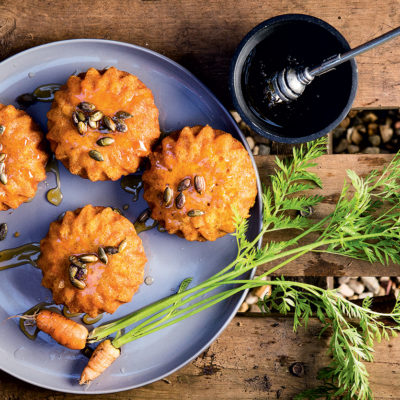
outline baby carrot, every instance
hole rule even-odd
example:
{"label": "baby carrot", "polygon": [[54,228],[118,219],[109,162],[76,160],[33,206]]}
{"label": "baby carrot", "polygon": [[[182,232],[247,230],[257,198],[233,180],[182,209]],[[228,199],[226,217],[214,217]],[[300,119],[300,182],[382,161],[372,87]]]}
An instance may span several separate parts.
{"label": "baby carrot", "polygon": [[87,365],[83,371],[81,375],[80,383],[81,385],[90,383],[92,381],[102,374],[120,355],[120,349],[115,348],[112,344],[110,340],[106,340],[101,342],[94,351]]}
{"label": "baby carrot", "polygon": [[39,312],[36,317],[36,326],[42,331],[48,334],[60,344],[71,349],[77,350],[85,347],[88,334],[88,330],[83,326],[57,313],[44,309]]}

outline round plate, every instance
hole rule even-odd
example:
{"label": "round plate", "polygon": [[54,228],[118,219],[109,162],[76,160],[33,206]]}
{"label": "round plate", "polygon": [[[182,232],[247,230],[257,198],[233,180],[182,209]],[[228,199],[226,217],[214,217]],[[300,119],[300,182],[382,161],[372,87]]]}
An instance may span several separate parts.
{"label": "round plate", "polygon": [[[219,335],[235,314],[245,294],[232,297],[182,322],[123,346],[121,357],[99,378],[88,387],[78,386],[78,378],[88,360],[78,351],[73,351],[59,345],[48,336],[40,332],[36,341],[30,341],[19,330],[18,319],[4,320],[10,316],[23,312],[39,302],[51,300],[51,292],[41,286],[42,272],[28,265],[1,271],[0,290],[0,318],[1,322],[0,366],[3,370],[23,380],[45,388],[72,393],[109,393],[141,386],[160,379],[181,367],[202,352]],[[188,126],[208,124],[215,128],[230,132],[248,148],[246,141],[229,114],[207,88],[185,69],[162,55],[130,44],[100,40],[83,39],[51,43],[27,50],[0,63],[0,103],[16,105],[16,97],[46,83],[65,83],[69,76],[92,67],[99,69],[113,66],[136,75],[151,89],[160,112],[159,122],[162,131],[173,131]],[[104,317],[102,322],[123,316],[137,309],[175,292],[183,279],[193,277],[192,287],[215,273],[235,258],[237,249],[234,237],[228,235],[213,242],[191,242],[153,229],[140,234],[148,259],[144,275],[155,278],[151,286],[142,285],[131,302],[122,306],[111,316]],[[7,239],[0,243],[0,250],[38,241],[46,235],[50,223],[66,210],[73,210],[88,204],[119,207],[129,203],[129,209],[123,213],[132,221],[148,206],[141,196],[137,202],[132,202],[132,196],[121,189],[120,182],[92,182],[71,174],[59,163],[64,200],[57,208],[45,200],[47,189],[55,186],[55,176],[49,172],[46,181],[41,183],[34,201],[22,205],[18,209],[0,212],[0,222],[8,222],[9,232]],[[26,109],[46,132],[46,115],[51,103],[38,103]],[[249,236],[254,238],[261,228],[261,201],[259,196],[251,212]],[[21,235],[17,238],[12,235],[18,231]]]}

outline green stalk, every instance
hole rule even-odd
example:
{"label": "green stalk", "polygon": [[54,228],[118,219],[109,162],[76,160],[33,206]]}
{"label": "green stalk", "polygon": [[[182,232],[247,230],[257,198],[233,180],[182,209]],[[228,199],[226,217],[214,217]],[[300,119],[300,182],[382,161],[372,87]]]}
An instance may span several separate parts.
{"label": "green stalk", "polygon": [[[265,262],[261,257],[253,266],[239,269],[218,277],[220,279],[211,279],[193,288],[178,295],[172,296],[166,299],[168,304],[162,303],[159,305],[170,306],[176,302],[175,306],[170,307],[159,312],[146,308],[142,311],[149,311],[141,315],[141,319],[151,316],[150,317],[126,334],[117,339],[113,345],[119,347],[131,341],[163,328],[171,325],[183,319],[191,316],[241,291],[252,287],[256,287],[254,280],[228,281],[241,275],[247,271]],[[261,275],[260,278],[267,276],[304,254],[318,247],[336,243],[336,240],[332,239],[306,245],[299,248],[290,250],[278,256],[269,258],[278,259],[294,253],[294,255]],[[228,290],[192,305],[179,312],[174,313],[174,310],[184,305],[224,284],[233,283],[245,283],[238,288]],[[376,238],[377,234],[366,234],[343,238],[343,242],[372,238]],[[174,320],[160,326],[166,319],[162,319],[166,314],[171,316]],[[95,341],[99,340],[114,332],[110,332],[106,335],[97,333]],[[123,326],[119,324],[113,330],[120,330]],[[388,237],[393,235],[383,233],[379,236]],[[204,288],[206,282],[208,287],[199,293],[195,293]],[[194,295],[183,300],[183,298],[194,292]],[[197,307],[200,307],[191,312],[187,312]],[[174,318],[182,314],[181,318]],[[139,333],[142,328],[143,332]]]}

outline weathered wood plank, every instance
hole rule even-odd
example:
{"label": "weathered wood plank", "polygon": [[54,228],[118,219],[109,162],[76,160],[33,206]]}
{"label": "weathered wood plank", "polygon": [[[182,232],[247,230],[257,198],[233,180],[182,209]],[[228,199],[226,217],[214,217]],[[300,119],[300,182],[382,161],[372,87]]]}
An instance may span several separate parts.
{"label": "weathered wood plank", "polygon": [[[199,400],[211,398],[215,400],[230,399],[289,399],[304,389],[313,387],[319,383],[315,378],[319,369],[327,365],[329,359],[326,353],[328,336],[318,339],[318,334],[321,327],[317,321],[311,320],[307,331],[301,329],[295,334],[292,330],[292,322],[291,318],[273,317],[236,317],[216,342],[212,345],[208,351],[179,371],[169,376],[167,380],[162,380],[142,388],[109,395],[69,395],[41,389],[20,381],[4,373],[0,373],[0,400],[18,399],[23,400],[52,400],[73,399],[77,400],[108,399],[118,400],[183,399]],[[376,399],[399,399],[400,387],[400,338],[376,344],[375,362],[368,365],[372,387]],[[295,362],[304,363],[305,373],[302,378],[291,375],[289,368]]]}
{"label": "weathered wood plank", "polygon": [[[78,0],[62,0],[51,2],[16,0],[11,1],[1,0],[0,5],[0,57],[5,57],[36,45],[59,40],[75,38],[100,38],[124,41],[146,47],[166,55],[187,67],[210,87],[225,104],[230,104],[229,94],[226,89],[230,60],[239,42],[250,29],[264,20],[280,14],[291,13],[309,14],[323,19],[338,29],[348,40],[352,47],[400,25],[399,0],[382,0],[373,2],[365,0],[333,1],[322,2],[318,0],[290,1],[271,0],[267,2],[258,0],[236,1],[209,0],[204,4],[194,0],[148,0],[144,1],[116,0],[83,2]],[[359,87],[354,107],[379,107],[400,106],[398,70],[400,62],[400,47],[397,40],[358,57]]]}
{"label": "weathered wood plank", "polygon": [[[313,169],[321,178],[323,183],[323,189],[316,189],[311,192],[326,197],[323,202],[315,208],[314,218],[321,219],[332,212],[340,194],[346,175],[346,170],[351,169],[364,176],[374,169],[381,169],[392,159],[393,155],[328,155],[321,157],[318,161],[318,166]],[[400,276],[400,266],[392,264],[384,266],[378,263],[372,264],[365,262],[327,254],[317,254],[307,254],[292,262],[275,273],[279,275],[294,276],[339,276],[343,275],[352,276]],[[274,173],[274,156],[257,156],[256,160],[262,182],[268,183],[268,176]],[[293,233],[287,232],[271,237],[275,240],[285,240],[285,238],[293,237]],[[259,273],[266,271],[273,263],[259,268]]]}

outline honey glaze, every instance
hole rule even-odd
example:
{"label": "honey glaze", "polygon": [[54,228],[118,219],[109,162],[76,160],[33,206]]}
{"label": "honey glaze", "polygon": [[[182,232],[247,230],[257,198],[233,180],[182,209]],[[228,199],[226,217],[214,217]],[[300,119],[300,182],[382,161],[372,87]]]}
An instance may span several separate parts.
{"label": "honey glaze", "polygon": [[158,223],[158,222],[152,219],[153,218],[149,218],[145,221],[141,222],[136,221],[134,224],[137,234],[139,234],[144,231],[150,230],[156,227]]}
{"label": "honey glaze", "polygon": [[56,91],[60,90],[62,84],[45,84],[38,87],[31,93],[25,93],[17,97],[16,100],[19,105],[23,107],[28,107],[39,101],[42,102],[50,102],[54,100],[54,95]]}
{"label": "honey glaze", "polygon": [[60,205],[63,199],[63,195],[61,191],[61,186],[59,169],[57,160],[56,160],[53,155],[52,157],[49,161],[46,166],[46,171],[54,173],[56,178],[56,187],[49,190],[48,191],[46,195],[48,202],[56,206]]}
{"label": "honey glaze", "polygon": [[0,251],[0,265],[8,261],[9,263],[0,266],[0,271],[28,264],[37,267],[36,262],[39,256],[40,252],[40,244],[33,242],[15,248],[7,249]]}
{"label": "honey glaze", "polygon": [[136,202],[138,200],[140,191],[143,187],[142,176],[140,175],[128,175],[121,178],[121,188],[128,193],[132,194],[133,196],[132,201]]}

